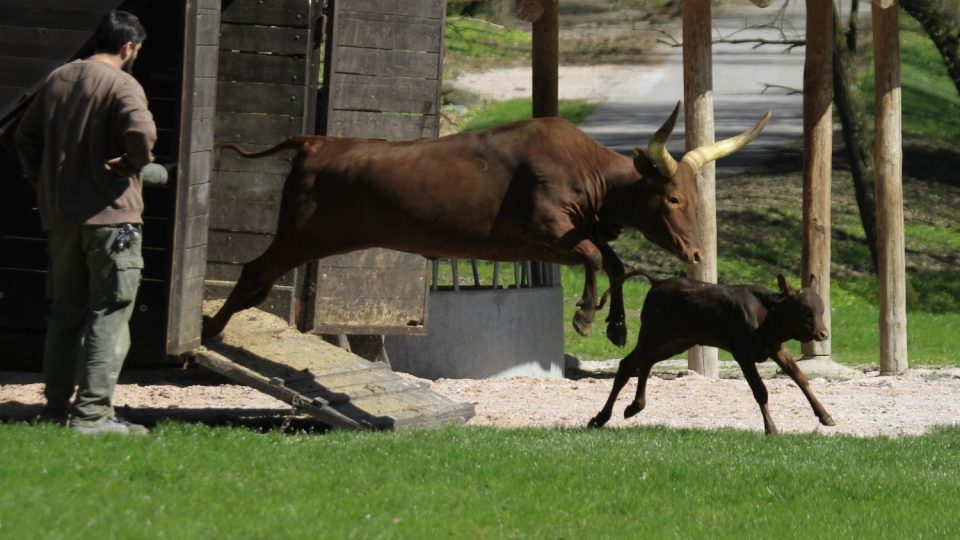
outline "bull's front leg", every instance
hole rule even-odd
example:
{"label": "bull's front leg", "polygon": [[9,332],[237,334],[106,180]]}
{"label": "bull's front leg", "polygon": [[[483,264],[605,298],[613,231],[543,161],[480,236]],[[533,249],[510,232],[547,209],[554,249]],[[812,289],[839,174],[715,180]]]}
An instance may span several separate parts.
{"label": "bull's front leg", "polygon": [[627,329],[625,321],[625,310],[623,296],[623,277],[625,272],[623,263],[608,244],[600,244],[598,247],[603,258],[603,267],[608,279],[610,290],[610,304],[609,313],[606,319],[607,325],[606,334],[610,342],[620,347],[625,346],[627,335]]}
{"label": "bull's front leg", "polygon": [[587,336],[594,320],[597,308],[596,275],[603,265],[603,258],[600,251],[590,239],[583,239],[574,247],[573,252],[584,262],[585,270],[585,279],[583,293],[581,299],[577,304],[578,309],[574,315],[572,323],[576,331],[583,336]]}
{"label": "bull's front leg", "polygon": [[822,425],[829,426],[835,426],[836,424],[832,417],[817,399],[814,394],[807,378],[797,365],[790,354],[785,344],[781,344],[781,346],[777,353],[769,357],[774,360],[782,370],[788,374],[794,382],[798,385],[805,396]]}

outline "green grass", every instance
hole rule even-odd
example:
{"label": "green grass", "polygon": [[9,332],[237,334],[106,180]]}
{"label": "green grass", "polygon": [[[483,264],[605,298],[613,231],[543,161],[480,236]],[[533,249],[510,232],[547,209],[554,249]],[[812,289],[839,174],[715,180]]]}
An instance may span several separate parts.
{"label": "green grass", "polygon": [[658,428],[586,430],[452,428],[384,434],[334,432],[327,435],[259,433],[238,429],[164,423],[149,438],[82,437],[54,427],[0,426],[5,455],[0,464],[0,536],[7,538],[533,538],[882,538],[957,537],[960,529],[960,447],[960,428],[942,429],[920,437],[858,439],[844,436],[796,435],[769,437],[749,432],[677,430]]}
{"label": "green grass", "polygon": [[[942,58],[932,42],[915,20],[904,12],[901,12],[901,94],[904,130],[956,143],[960,140],[960,96],[947,75]],[[874,87],[874,71],[872,61],[872,45],[867,44],[864,57],[867,61],[862,79],[863,90],[869,110],[872,115]]]}
{"label": "green grass", "polygon": [[[499,102],[490,103],[471,110],[463,124],[462,131],[474,131],[507,124],[515,121],[532,118],[532,102],[530,98],[518,98]],[[577,124],[592,112],[597,104],[583,100],[560,100],[558,105],[559,111],[559,116]]]}

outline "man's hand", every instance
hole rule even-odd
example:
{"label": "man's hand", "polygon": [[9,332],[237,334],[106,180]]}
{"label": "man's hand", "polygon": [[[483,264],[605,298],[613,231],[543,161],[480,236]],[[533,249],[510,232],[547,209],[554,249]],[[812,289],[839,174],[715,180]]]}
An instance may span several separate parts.
{"label": "man's hand", "polygon": [[117,178],[124,179],[134,176],[139,172],[130,168],[125,155],[107,160],[104,164],[105,168],[117,177]]}

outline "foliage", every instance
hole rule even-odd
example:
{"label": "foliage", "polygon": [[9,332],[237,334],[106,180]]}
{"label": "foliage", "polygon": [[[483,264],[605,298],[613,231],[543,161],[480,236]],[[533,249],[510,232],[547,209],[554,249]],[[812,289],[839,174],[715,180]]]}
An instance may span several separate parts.
{"label": "foliage", "polygon": [[[530,98],[518,98],[499,102],[490,103],[471,110],[468,114],[462,127],[462,131],[474,131],[502,125],[532,117],[532,102]],[[582,100],[559,100],[559,116],[576,124],[580,122],[594,110],[597,104]]]}
{"label": "foliage", "polygon": [[916,537],[956,537],[960,532],[960,506],[943,503],[960,499],[960,428],[943,429],[918,437],[860,439],[811,435],[766,437],[758,433],[637,428],[594,430],[448,428],[386,434],[332,432],[325,435],[268,433],[164,423],[149,438],[83,437],[55,427],[0,425],[5,457],[0,463],[0,531],[8,538],[371,538],[453,537],[620,538],[707,537],[711,538],[836,537],[899,538],[904,530]]}
{"label": "foliage", "polygon": [[448,17],[445,27],[445,37],[446,53],[444,57],[444,78],[450,78],[462,69],[480,69],[523,61],[529,62],[531,51],[531,34],[522,30],[509,28],[477,18]]}

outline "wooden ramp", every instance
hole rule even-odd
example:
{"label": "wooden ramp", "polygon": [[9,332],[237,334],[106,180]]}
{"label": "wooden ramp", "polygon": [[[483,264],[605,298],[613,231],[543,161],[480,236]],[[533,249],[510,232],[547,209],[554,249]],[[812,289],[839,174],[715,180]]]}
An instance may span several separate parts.
{"label": "wooden ramp", "polygon": [[371,362],[326,342],[317,335],[299,333],[279,318],[252,308],[235,315],[221,338],[198,348],[196,359],[198,364],[281,400],[333,427],[364,430],[388,430],[466,422],[474,413],[473,404],[454,402],[434,393],[425,384],[402,377],[381,363]]}

